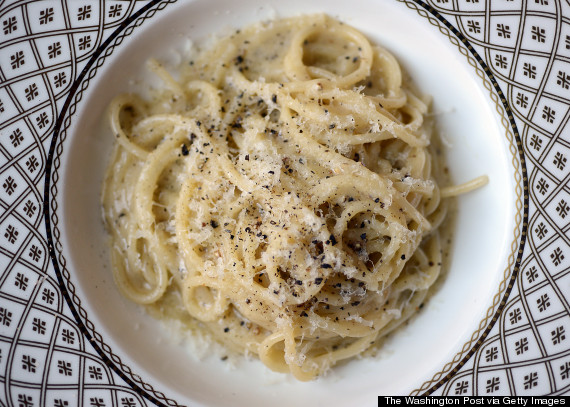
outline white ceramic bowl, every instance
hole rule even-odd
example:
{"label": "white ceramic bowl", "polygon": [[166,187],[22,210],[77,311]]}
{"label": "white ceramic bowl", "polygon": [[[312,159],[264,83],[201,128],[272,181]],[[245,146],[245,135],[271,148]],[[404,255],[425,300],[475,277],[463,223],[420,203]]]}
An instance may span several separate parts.
{"label": "white ceramic bowl", "polygon": [[[64,115],[53,159],[51,197],[51,223],[58,267],[79,322],[93,339],[93,343],[110,364],[146,396],[164,404],[167,398],[189,406],[338,406],[374,406],[378,395],[418,393],[431,389],[466,356],[491,321],[510,275],[516,255],[521,220],[519,158],[499,96],[475,58],[440,21],[412,2],[365,0],[267,1],[261,6],[258,1],[195,0],[169,4],[134,28],[134,22],[115,36],[102,52],[94,58]],[[449,273],[441,287],[417,316],[388,340],[377,357],[351,361],[334,369],[328,376],[309,383],[297,382],[289,376],[270,372],[256,360],[243,360],[231,368],[214,353],[196,356],[190,347],[173,338],[171,332],[120,295],[114,284],[109,265],[109,255],[101,219],[100,193],[102,180],[113,138],[106,130],[104,113],[109,102],[116,94],[141,86],[137,79],[145,79],[144,63],[150,56],[171,62],[190,40],[197,41],[224,29],[240,27],[264,19],[323,11],[359,29],[371,39],[392,51],[424,92],[432,95],[439,128],[447,144],[448,165],[455,182],[460,183],[486,173],[490,179],[488,186],[458,198],[458,214],[452,237],[454,241]]]}

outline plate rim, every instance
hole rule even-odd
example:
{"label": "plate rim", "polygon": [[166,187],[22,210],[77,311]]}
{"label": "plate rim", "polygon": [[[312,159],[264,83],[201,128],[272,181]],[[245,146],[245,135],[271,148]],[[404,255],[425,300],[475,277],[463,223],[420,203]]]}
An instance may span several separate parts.
{"label": "plate rim", "polygon": [[[67,270],[60,240],[61,234],[57,226],[58,218],[58,206],[55,197],[58,183],[59,156],[63,151],[62,144],[67,136],[66,132],[71,122],[70,116],[75,112],[75,106],[81,101],[83,92],[89,87],[89,81],[94,78],[98,69],[118,45],[147,19],[177,0],[152,0],[126,19],[97,49],[75,80],[57,118],[50,144],[46,162],[45,179],[43,199],[43,212],[49,254],[60,288],[80,330],[106,364],[142,396],[159,405],[178,405],[177,401],[171,400],[144,381],[121,360],[106,343],[90,321],[75,293],[75,287]],[[450,362],[417,389],[413,390],[412,395],[429,395],[450,380],[473,355],[482,344],[501,314],[517,278],[526,241],[529,208],[528,201],[528,178],[526,174],[526,161],[521,139],[511,109],[502,91],[493,74],[466,38],[433,7],[421,0],[396,0],[416,12],[423,18],[427,18],[431,25],[445,29],[449,41],[459,49],[483,81],[495,104],[497,112],[504,120],[508,116],[508,124],[503,123],[510,146],[515,148],[513,165],[518,157],[522,177],[516,164],[514,171],[515,184],[517,192],[514,235],[511,246],[508,263],[491,306],[487,308],[486,314],[472,334],[471,339],[464,344]],[[475,58],[476,64],[472,63],[470,57]],[[87,328],[90,323],[93,327]]]}

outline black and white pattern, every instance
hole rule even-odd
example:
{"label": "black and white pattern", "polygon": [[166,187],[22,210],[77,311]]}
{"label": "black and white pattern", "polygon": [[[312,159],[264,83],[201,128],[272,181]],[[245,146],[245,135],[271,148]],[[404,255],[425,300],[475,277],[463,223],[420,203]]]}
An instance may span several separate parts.
{"label": "black and white pattern", "polygon": [[110,406],[131,407],[148,405],[149,401],[112,370],[95,351],[79,328],[62,295],[59,283],[51,267],[42,210],[44,182],[49,147],[58,115],[79,73],[107,37],[132,15],[146,5],[148,1],[94,1],[74,2],[48,1],[0,2],[0,217],[0,377],[3,384],[0,388],[0,404],[26,407],[47,406],[62,407],[80,405],[97,407]]}
{"label": "black and white pattern", "polygon": [[570,7],[567,1],[544,0],[487,2],[476,0],[437,0],[430,2],[432,7],[456,27],[484,60],[506,97],[522,140],[528,177],[529,213],[526,242],[516,283],[498,320],[484,342],[458,373],[435,393],[450,395],[511,395],[568,394],[570,390],[570,242],[569,234],[570,214],[569,196],[570,120]]}
{"label": "black and white pattern", "polygon": [[[0,1],[0,383],[0,403],[24,407],[77,405],[134,407],[152,404],[177,405],[176,401],[154,390],[112,354],[93,333],[77,322],[82,307],[64,285],[65,274],[56,274],[49,253],[55,254],[44,221],[44,198],[45,176],[51,164],[49,152],[55,127],[69,124],[56,122],[70,94],[82,95],[73,87],[79,77],[86,84],[92,76],[80,77],[89,61],[100,53],[99,64],[124,37],[168,5],[171,1],[28,1]],[[564,0],[432,0],[427,3],[411,1],[401,1],[428,18],[447,23],[451,38],[456,34],[480,56],[481,70],[498,85],[505,100],[497,103],[508,107],[520,138],[513,139],[514,156],[520,148],[525,158],[524,186],[529,190],[521,190],[521,212],[529,216],[521,219],[524,251],[518,254],[515,246],[512,265],[499,292],[509,294],[498,298],[487,323],[466,351],[416,392],[455,395],[506,395],[570,394],[570,119],[570,4]],[[96,69],[91,69],[87,75],[96,75]]]}

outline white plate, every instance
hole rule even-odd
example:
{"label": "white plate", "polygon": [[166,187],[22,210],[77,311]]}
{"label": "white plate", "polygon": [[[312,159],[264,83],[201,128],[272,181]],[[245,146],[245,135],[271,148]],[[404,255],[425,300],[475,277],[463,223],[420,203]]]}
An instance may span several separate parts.
{"label": "white plate", "polygon": [[[5,111],[0,113],[5,161],[1,164],[0,181],[7,186],[0,193],[5,211],[0,227],[4,237],[0,259],[6,265],[1,287],[0,306],[11,317],[0,322],[0,366],[6,365],[7,398],[34,402],[83,399],[85,404],[106,403],[144,405],[151,401],[167,405],[301,405],[376,405],[376,396],[390,394],[553,394],[566,391],[570,367],[568,346],[570,281],[567,276],[570,252],[562,232],[568,225],[568,191],[564,191],[569,140],[562,129],[569,102],[564,87],[570,64],[555,54],[564,52],[564,33],[554,42],[550,7],[526,17],[539,27],[535,36],[551,46],[552,64],[539,64],[545,54],[532,54],[532,31],[527,35],[515,3],[507,13],[493,5],[489,13],[476,1],[461,3],[457,12],[447,0],[436,3],[440,12],[412,1],[336,1],[242,2],[196,0],[191,2],[138,4],[117,2],[70,4],[64,9],[54,2],[52,22],[46,5],[11,6],[0,12],[5,34],[13,16],[17,24],[0,49],[0,61],[7,80],[0,92]],[[151,56],[171,61],[188,40],[268,18],[324,11],[345,21],[394,52],[423,91],[433,95],[439,125],[449,145],[449,165],[456,183],[487,173],[491,181],[487,187],[460,198],[449,277],[421,313],[389,340],[378,358],[352,361],[313,383],[298,383],[287,376],[271,373],[256,361],[243,361],[231,370],[217,357],[195,358],[157,323],[119,295],[111,278],[100,216],[99,196],[101,179],[112,138],[100,127],[106,105],[115,94],[132,88],[132,78],[144,78],[143,62]],[[41,174],[46,174],[46,232],[33,232],[42,222],[38,209],[26,219],[27,199],[39,208],[43,182]],[[7,139],[27,125],[19,145]],[[544,82],[532,83],[532,64],[538,77],[548,68]],[[39,22],[18,38],[24,20]],[[21,48],[27,63],[13,69]],[[33,157],[41,163],[35,172],[29,170]],[[53,265],[48,262],[46,242],[52,250]],[[52,31],[41,34],[42,18]],[[56,30],[57,23],[67,28],[67,36]],[[32,82],[39,94],[29,99]],[[39,128],[44,111],[49,123]],[[562,91],[557,93],[556,70]],[[46,129],[57,130],[52,140]],[[56,125],[54,108],[61,114]],[[531,167],[523,157],[532,156]]]}

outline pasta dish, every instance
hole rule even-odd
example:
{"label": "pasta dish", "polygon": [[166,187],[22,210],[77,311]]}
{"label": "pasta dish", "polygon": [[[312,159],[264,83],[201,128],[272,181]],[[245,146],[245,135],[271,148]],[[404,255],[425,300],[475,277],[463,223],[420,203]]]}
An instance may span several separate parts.
{"label": "pasta dish", "polygon": [[312,380],[340,361],[360,355],[420,309],[428,291],[439,276],[442,264],[442,246],[439,230],[446,215],[446,198],[483,184],[483,178],[461,186],[442,187],[447,183],[429,112],[429,98],[416,91],[391,54],[352,27],[321,14],[259,23],[219,39],[214,46],[199,50],[173,75],[154,59],[148,64],[164,84],[147,99],[130,93],[117,96],[110,105],[109,119],[116,141],[102,193],[105,223],[112,240],[112,262],[115,281],[122,294],[134,302],[159,308],[172,315],[187,315],[219,342],[237,352],[254,354],[272,370],[292,373],[298,380]]}

